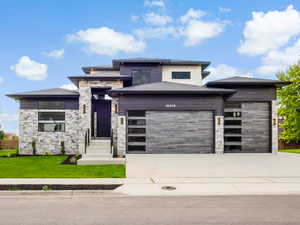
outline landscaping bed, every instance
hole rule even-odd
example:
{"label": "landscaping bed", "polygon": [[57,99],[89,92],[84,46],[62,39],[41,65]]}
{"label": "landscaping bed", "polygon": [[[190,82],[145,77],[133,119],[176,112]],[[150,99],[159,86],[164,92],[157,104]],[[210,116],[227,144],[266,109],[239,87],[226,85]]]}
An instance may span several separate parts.
{"label": "landscaping bed", "polygon": [[108,184],[90,185],[71,185],[63,184],[65,185],[59,184],[56,185],[52,184],[26,184],[8,185],[4,185],[0,184],[0,191],[12,191],[31,190],[41,190],[45,191],[58,190],[113,190],[121,186],[123,184]]}
{"label": "landscaping bed", "polygon": [[125,165],[79,165],[61,164],[67,160],[68,156],[62,155],[60,156],[28,156],[6,157],[0,157],[0,178],[125,178]]}

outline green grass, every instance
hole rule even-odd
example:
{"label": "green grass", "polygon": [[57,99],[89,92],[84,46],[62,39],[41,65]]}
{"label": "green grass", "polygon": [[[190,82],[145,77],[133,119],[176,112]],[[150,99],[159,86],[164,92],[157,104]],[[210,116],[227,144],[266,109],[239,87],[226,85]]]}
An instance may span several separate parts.
{"label": "green grass", "polygon": [[11,150],[3,149],[5,150],[0,150],[0,157],[9,155],[13,155],[17,154],[17,150]]}
{"label": "green grass", "polygon": [[279,150],[279,152],[292,153],[300,154],[300,149],[282,149],[284,150]]}
{"label": "green grass", "polygon": [[0,160],[0,178],[125,178],[125,165],[64,165],[60,164],[68,157],[66,156],[20,156],[11,158],[1,157]]}

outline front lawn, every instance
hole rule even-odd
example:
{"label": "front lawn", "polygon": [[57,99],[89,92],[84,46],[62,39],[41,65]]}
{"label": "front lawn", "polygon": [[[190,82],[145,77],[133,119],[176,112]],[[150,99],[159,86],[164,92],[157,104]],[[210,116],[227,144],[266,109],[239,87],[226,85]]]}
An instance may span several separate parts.
{"label": "front lawn", "polygon": [[125,178],[125,165],[62,165],[61,163],[66,160],[67,156],[21,156],[17,157],[0,157],[0,178]]}
{"label": "front lawn", "polygon": [[11,155],[16,155],[17,154],[17,150],[13,149],[15,150],[9,150],[3,149],[5,150],[0,150],[0,157]]}
{"label": "front lawn", "polygon": [[292,153],[300,154],[300,149],[282,149],[284,150],[279,150],[279,152]]}

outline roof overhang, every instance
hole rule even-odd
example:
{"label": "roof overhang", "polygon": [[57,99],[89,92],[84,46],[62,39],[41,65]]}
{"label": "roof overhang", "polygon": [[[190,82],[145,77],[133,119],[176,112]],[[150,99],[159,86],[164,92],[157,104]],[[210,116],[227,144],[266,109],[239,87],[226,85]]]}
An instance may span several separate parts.
{"label": "roof overhang", "polygon": [[16,100],[26,99],[31,98],[31,99],[36,98],[40,99],[43,98],[51,99],[56,98],[71,98],[69,99],[74,98],[72,99],[77,98],[79,98],[79,93],[76,95],[29,95],[13,94],[9,94],[5,96],[12,98]]}
{"label": "roof overhang", "polygon": [[280,81],[268,82],[258,82],[252,81],[254,82],[208,82],[206,85],[209,87],[227,87],[244,86],[267,86],[282,87],[291,84],[291,82]]}

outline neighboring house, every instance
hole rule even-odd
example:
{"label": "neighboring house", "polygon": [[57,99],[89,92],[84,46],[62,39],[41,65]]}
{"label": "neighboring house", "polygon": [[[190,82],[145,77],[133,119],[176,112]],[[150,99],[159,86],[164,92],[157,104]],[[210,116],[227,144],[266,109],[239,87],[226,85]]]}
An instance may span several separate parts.
{"label": "neighboring house", "polygon": [[72,91],[58,88],[7,95],[20,101],[20,154],[32,154],[32,142],[36,141],[36,148],[38,153],[48,152],[59,155],[62,141],[64,143],[66,153],[73,154],[77,152],[88,153],[86,147],[89,143],[86,138],[90,137],[92,145],[106,139],[106,145],[111,138],[114,155],[122,156],[132,153],[152,153],[156,154],[165,153],[210,153],[251,152],[256,153],[277,152],[277,129],[276,88],[288,84],[282,81],[240,77],[235,77],[209,82],[204,86],[201,81],[210,74],[205,70],[211,62],[199,61],[138,58],[131,59],[118,59],[112,61],[112,66],[99,66],[83,67],[84,75],[70,76],[69,79],[78,87],[78,91]]}

